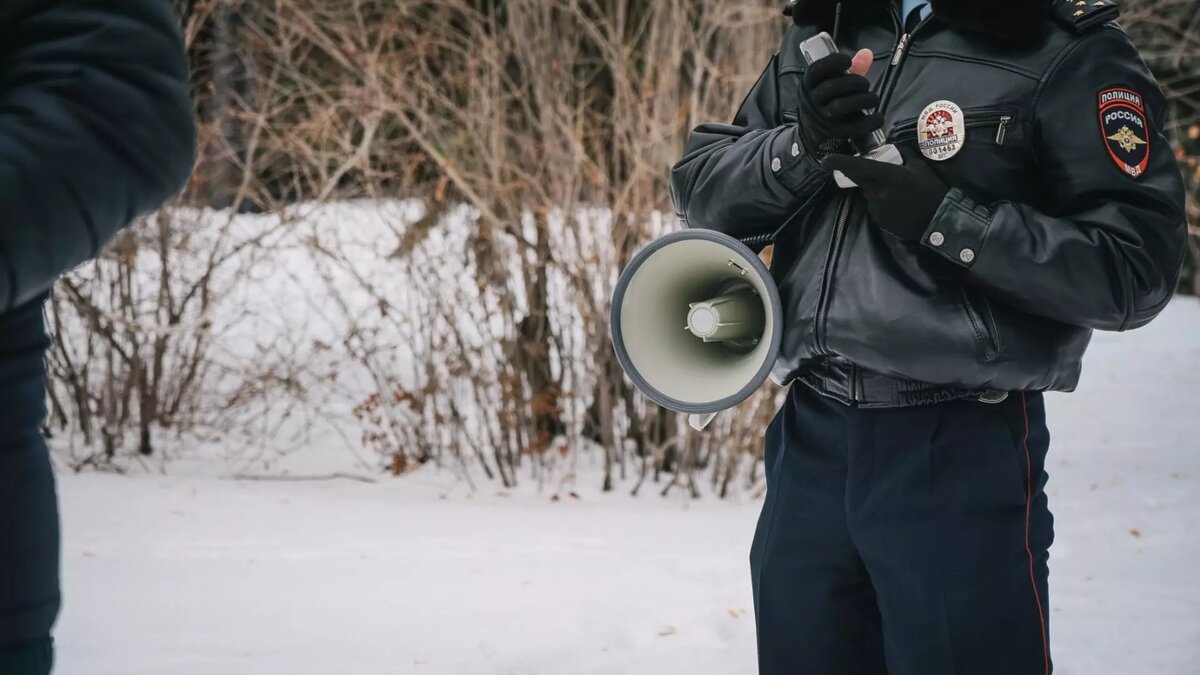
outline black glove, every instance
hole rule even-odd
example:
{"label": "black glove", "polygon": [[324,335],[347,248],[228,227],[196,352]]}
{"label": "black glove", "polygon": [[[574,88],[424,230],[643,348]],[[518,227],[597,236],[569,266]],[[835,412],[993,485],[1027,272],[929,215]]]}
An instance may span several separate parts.
{"label": "black glove", "polygon": [[935,216],[950,188],[932,169],[921,154],[908,148],[900,148],[906,165],[899,166],[848,155],[832,155],[823,161],[822,166],[828,172],[841,171],[861,188],[872,220],[881,228],[903,240],[913,242],[920,241]]}
{"label": "black glove", "polygon": [[818,60],[809,66],[803,80],[800,93],[799,122],[801,136],[810,155],[819,159],[836,152],[853,152],[847,140],[868,135],[883,125],[882,117],[877,111],[869,114],[863,111],[877,109],[880,102],[879,95],[870,91],[870,83],[865,77],[847,72],[853,60],[848,54],[836,53]]}

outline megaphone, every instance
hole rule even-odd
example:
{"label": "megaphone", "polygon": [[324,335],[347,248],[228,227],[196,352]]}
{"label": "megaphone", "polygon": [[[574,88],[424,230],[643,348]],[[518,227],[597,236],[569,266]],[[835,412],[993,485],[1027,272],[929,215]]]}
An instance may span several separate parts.
{"label": "megaphone", "polygon": [[740,241],[713,230],[685,229],[664,236],[637,253],[620,277],[613,295],[611,322],[613,344],[620,364],[637,389],[657,405],[689,415],[689,424],[698,430],[704,428],[718,412],[732,408],[752,395],[770,375],[780,351],[783,325],[782,305],[777,287],[760,258]]}

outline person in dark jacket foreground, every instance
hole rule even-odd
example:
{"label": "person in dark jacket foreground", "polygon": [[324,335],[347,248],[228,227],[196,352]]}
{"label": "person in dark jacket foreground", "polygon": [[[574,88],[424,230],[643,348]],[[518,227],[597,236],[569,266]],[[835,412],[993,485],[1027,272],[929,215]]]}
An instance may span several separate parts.
{"label": "person in dark jacket foreground", "polygon": [[[789,2],[793,25],[732,123],[697,127],[672,175],[672,197],[685,224],[749,239],[777,232],[773,269],[788,320],[776,378],[799,382],[766,432],[768,492],[750,554],[762,674],[1049,675],[1048,557],[1054,529],[1044,490],[1048,436],[1041,391],[1073,391],[1092,329],[1123,331],[1147,324],[1168,304],[1181,269],[1185,243],[1184,186],[1164,131],[1165,97],[1115,19],[1119,10],[1108,0],[1006,0],[998,2],[863,0],[842,3],[838,54],[807,67],[797,45],[835,22],[835,1]],[[880,128],[903,151],[905,166],[886,165],[853,157],[846,139]],[[843,191],[830,178],[837,169],[860,186]]]}
{"label": "person in dark jacket foreground", "polygon": [[122,0],[110,3],[85,0],[9,0],[0,7],[0,396],[0,675],[48,673],[51,659],[50,632],[59,609],[58,522],[53,474],[40,430],[46,411],[44,354],[48,344],[42,321],[42,303],[57,276],[91,257],[122,227],[161,204],[181,187],[190,171],[195,145],[185,57],[177,18],[169,0]]}

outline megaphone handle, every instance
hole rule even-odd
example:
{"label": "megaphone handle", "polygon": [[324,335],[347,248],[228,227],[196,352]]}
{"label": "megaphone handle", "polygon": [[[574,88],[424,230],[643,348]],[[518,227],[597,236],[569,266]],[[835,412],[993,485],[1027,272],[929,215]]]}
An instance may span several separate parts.
{"label": "megaphone handle", "polygon": [[706,414],[695,414],[689,415],[688,420],[689,426],[690,426],[697,431],[703,431],[712,421],[716,417],[716,413],[708,413]]}

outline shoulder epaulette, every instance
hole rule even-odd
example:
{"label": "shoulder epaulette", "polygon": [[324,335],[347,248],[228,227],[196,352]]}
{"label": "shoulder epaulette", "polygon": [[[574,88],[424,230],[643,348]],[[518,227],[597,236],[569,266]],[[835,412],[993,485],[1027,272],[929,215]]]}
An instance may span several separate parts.
{"label": "shoulder epaulette", "polygon": [[1119,17],[1120,9],[1112,0],[1053,0],[1053,12],[1056,20],[1075,33],[1085,33]]}

